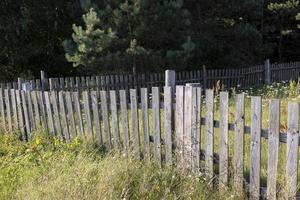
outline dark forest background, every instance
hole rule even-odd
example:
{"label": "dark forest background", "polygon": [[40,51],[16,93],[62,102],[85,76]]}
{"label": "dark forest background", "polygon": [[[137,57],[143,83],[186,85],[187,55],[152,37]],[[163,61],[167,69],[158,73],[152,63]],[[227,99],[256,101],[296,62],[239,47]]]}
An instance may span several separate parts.
{"label": "dark forest background", "polygon": [[83,74],[87,75],[104,73],[135,72],[161,71],[168,68],[179,70],[195,69],[204,67],[211,68],[241,67],[261,63],[267,58],[274,62],[298,61],[300,54],[300,10],[299,1],[293,0],[284,1],[276,0],[136,0],[25,0],[0,0],[0,80],[10,80],[20,76],[28,78],[39,76],[40,70],[45,70],[49,76],[66,76]]}

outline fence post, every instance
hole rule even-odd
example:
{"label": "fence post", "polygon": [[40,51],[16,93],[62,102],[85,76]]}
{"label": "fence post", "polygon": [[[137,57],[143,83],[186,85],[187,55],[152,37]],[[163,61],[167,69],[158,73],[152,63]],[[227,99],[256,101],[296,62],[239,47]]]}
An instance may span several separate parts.
{"label": "fence post", "polygon": [[176,84],[176,72],[173,70],[166,70],[165,73],[165,86],[173,87],[172,88],[172,90],[173,92]]}
{"label": "fence post", "polygon": [[[172,100],[175,95],[176,79],[176,72],[173,70],[166,70],[165,73],[165,86],[167,87],[171,87],[171,98]],[[175,117],[173,109],[172,111],[171,118],[171,122],[172,132],[174,132],[175,128]]]}
{"label": "fence post", "polygon": [[268,59],[264,61],[266,62],[264,64],[265,72],[265,84],[269,84],[267,85],[271,84],[271,75],[270,60]]}

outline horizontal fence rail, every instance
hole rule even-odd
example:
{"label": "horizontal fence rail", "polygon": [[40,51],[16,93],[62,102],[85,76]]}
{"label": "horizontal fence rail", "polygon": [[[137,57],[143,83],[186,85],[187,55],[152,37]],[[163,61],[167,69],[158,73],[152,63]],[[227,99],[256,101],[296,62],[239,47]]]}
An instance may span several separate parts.
{"label": "horizontal fence rail", "polygon": [[[229,92],[221,92],[217,100],[212,89],[205,90],[205,96],[203,96],[201,87],[185,86],[176,86],[176,88],[166,87],[161,91],[158,86],[151,88],[151,94],[148,88],[142,88],[140,92],[141,97],[137,98],[138,91],[134,89],[129,90],[129,100],[125,90],[120,90],[117,94],[115,90],[47,91],[27,91],[11,89],[0,89],[0,121],[3,132],[8,134],[18,130],[25,141],[31,139],[35,131],[41,128],[51,135],[63,141],[70,142],[77,137],[87,140],[93,140],[108,150],[117,149],[122,150],[127,154],[133,155],[137,159],[154,159],[158,166],[167,165],[173,165],[183,170],[195,172],[199,170],[203,171],[210,185],[217,184],[221,189],[227,187],[232,180],[235,191],[242,191],[248,187],[251,199],[259,199],[263,194],[269,199],[275,199],[280,188],[275,187],[278,183],[278,165],[285,165],[285,183],[284,194],[287,199],[296,197],[297,190],[299,131],[299,103],[293,102],[288,103],[287,117],[287,133],[281,133],[279,128],[280,122],[280,100],[269,100],[269,129],[262,129],[262,97],[251,97],[251,106],[250,113],[245,113],[245,94],[239,94],[234,97],[234,113],[230,112]],[[268,162],[266,189],[261,186],[261,138],[267,139],[268,150],[267,155]],[[286,158],[285,163],[279,163],[279,146],[282,142],[286,144]],[[247,143],[248,140],[250,147],[250,166],[246,166],[245,159]],[[245,114],[250,114],[251,122],[250,126],[245,125]],[[228,149],[234,149],[232,156]],[[234,137],[232,141],[228,141],[230,137]],[[248,173],[244,170],[249,167]]]}
{"label": "horizontal fence rail", "polygon": [[[300,76],[300,62],[283,63],[277,64],[271,64],[267,59],[266,64],[249,67],[218,69],[207,69],[205,68],[198,70],[175,72],[174,79],[175,85],[184,85],[188,83],[199,83],[204,89],[211,88],[227,89],[234,88],[243,89],[251,87],[258,86],[265,84],[269,84],[273,82],[288,81],[292,79],[295,80]],[[141,88],[147,88],[150,93],[152,87],[160,87],[161,90],[167,81],[165,73],[130,74],[123,74],[76,77],[52,78],[46,78],[43,70],[41,73],[41,79],[31,80],[24,80],[20,77],[17,82],[0,83],[3,89],[15,89],[51,91],[53,90],[60,91],[65,91],[102,90],[110,91],[111,90],[126,90],[128,96],[130,88],[135,88],[138,92],[138,97]]]}

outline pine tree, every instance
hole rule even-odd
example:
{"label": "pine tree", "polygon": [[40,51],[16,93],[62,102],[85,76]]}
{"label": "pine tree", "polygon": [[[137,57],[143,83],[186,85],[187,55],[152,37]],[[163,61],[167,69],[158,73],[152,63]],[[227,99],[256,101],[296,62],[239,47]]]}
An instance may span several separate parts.
{"label": "pine tree", "polygon": [[[190,24],[188,11],[184,9],[182,0],[177,0],[169,1],[167,0],[154,2],[150,0],[129,0],[123,1],[113,0],[109,0],[104,3],[93,5],[93,9],[84,16],[85,27],[78,26],[74,26],[73,40],[65,43],[66,56],[69,61],[74,63],[74,66],[81,66],[82,69],[92,71],[115,70],[113,71],[124,70],[150,70],[161,69],[169,67],[181,67],[186,65],[194,49],[192,39],[187,35],[187,31]],[[93,27],[90,35],[86,33],[89,26]],[[94,33],[101,34],[103,36],[95,36]],[[91,18],[88,22],[87,18]],[[83,48],[88,48],[89,50]]]}

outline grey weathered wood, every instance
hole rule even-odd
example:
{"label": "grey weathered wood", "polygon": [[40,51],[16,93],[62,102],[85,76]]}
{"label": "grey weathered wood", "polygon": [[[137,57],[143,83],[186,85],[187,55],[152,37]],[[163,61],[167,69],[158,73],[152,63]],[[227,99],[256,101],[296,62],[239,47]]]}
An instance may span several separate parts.
{"label": "grey weathered wood", "polygon": [[18,112],[19,125],[21,132],[23,141],[24,140],[28,139],[26,138],[26,134],[24,120],[22,105],[21,94],[20,95],[21,90],[16,90],[16,97]]}
{"label": "grey weathered wood", "polygon": [[42,91],[38,91],[37,94],[38,102],[40,110],[41,116],[42,127],[47,130],[48,130],[48,126],[47,123],[48,123],[47,121],[46,112],[44,97],[44,92]]}
{"label": "grey weathered wood", "polygon": [[65,90],[65,82],[64,78],[60,77],[62,78],[59,78],[59,84],[60,88],[59,86],[60,90],[63,90],[61,91]]}
{"label": "grey weathered wood", "polygon": [[234,167],[233,165],[234,171],[234,189],[238,192],[242,192],[243,190],[244,176],[243,177],[244,165],[244,119],[245,115],[244,106],[244,94],[238,94],[235,98],[235,128],[234,149]]}
{"label": "grey weathered wood", "polygon": [[64,97],[64,93],[65,92],[61,91],[58,93],[59,99],[59,110],[60,108],[62,126],[64,138],[65,138],[66,142],[70,142],[70,138],[69,133],[68,125],[66,113]]}
{"label": "grey weathered wood", "polygon": [[164,88],[164,123],[165,133],[164,131],[165,137],[165,149],[166,161],[166,165],[171,166],[173,161],[172,160],[172,87],[166,86]]}
{"label": "grey weathered wood", "polygon": [[159,88],[157,87],[152,87],[152,102],[153,114],[154,140],[154,159],[158,166],[161,166],[161,136],[160,117],[160,97]]}
{"label": "grey weathered wood", "polygon": [[19,128],[18,122],[18,118],[17,105],[15,91],[15,89],[11,89],[11,98],[12,106],[13,114],[14,128],[17,129]]}
{"label": "grey weathered wood", "polygon": [[128,119],[127,102],[126,90],[121,90],[119,91],[120,99],[121,117],[122,130],[123,134],[123,147],[126,153],[127,152],[128,154],[129,148],[129,130]]}
{"label": "grey weathered wood", "polygon": [[108,150],[111,150],[112,147],[111,142],[110,127],[109,122],[108,109],[107,100],[107,96],[106,91],[100,91],[101,105],[102,116],[103,124],[105,135],[105,140],[106,138],[105,145]]}
{"label": "grey weathered wood", "polygon": [[272,100],[270,101],[269,110],[269,121],[268,142],[268,162],[267,175],[268,173],[267,180],[267,199],[276,199],[276,195],[277,193],[276,189],[277,171],[278,162],[279,140],[279,136],[280,114],[280,100],[276,99],[277,100]]}
{"label": "grey weathered wood", "polygon": [[3,92],[4,94],[2,87],[0,90],[0,105],[1,117],[1,121],[3,130],[6,130],[6,120],[5,113],[4,100],[4,96]]}
{"label": "grey weathered wood", "polygon": [[176,129],[175,136],[176,148],[177,166],[180,168],[182,168],[184,163],[183,162],[183,151],[184,137],[183,139],[184,133],[184,88],[185,90],[184,86],[176,86],[176,122]]}
{"label": "grey weathered wood", "polygon": [[[77,122],[78,130],[79,128],[80,137],[83,137],[84,136],[84,132],[82,116],[80,101],[79,96],[79,92],[73,92],[73,96],[75,109]],[[80,84],[79,82],[78,84]],[[80,88],[79,89],[80,91]]]}
{"label": "grey weathered wood", "polygon": [[93,138],[93,130],[91,117],[90,104],[89,94],[88,91],[85,91],[81,94],[83,94],[83,98],[84,108],[86,124],[88,133],[88,137]]}
{"label": "grey weathered wood", "polygon": [[27,98],[28,106],[28,114],[30,122],[31,130],[36,130],[36,127],[34,117],[33,108],[31,95],[31,91],[27,91],[25,94]]}
{"label": "grey weathered wood", "polygon": [[98,92],[96,91],[91,91],[91,96],[92,106],[94,122],[97,140],[99,145],[101,146],[102,144],[102,138],[100,122],[99,114],[98,99]]}
{"label": "grey weathered wood", "polygon": [[112,131],[114,138],[114,146],[116,147],[120,147],[119,130],[118,114],[117,105],[116,96],[116,92],[115,90],[111,90],[110,93],[110,107],[111,111],[112,125]]}
{"label": "grey weathered wood", "polygon": [[5,89],[4,92],[5,98],[6,112],[8,129],[11,133],[13,129],[12,130],[12,125],[11,106],[10,100],[9,89]]}
{"label": "grey weathered wood", "polygon": [[28,107],[26,99],[25,91],[21,91],[21,95],[22,103],[23,113],[25,121],[25,127],[27,135],[27,139],[30,139],[31,137],[31,129],[29,117],[28,112]]}
{"label": "grey weathered wood", "polygon": [[250,187],[249,189],[250,199],[257,200],[261,199],[260,198],[260,154],[261,154],[260,150],[261,126],[262,121],[261,120],[262,110],[261,97],[252,97],[251,100],[251,134],[250,155]]}
{"label": "grey weathered wood", "polygon": [[213,169],[213,159],[214,139],[214,130],[213,126],[214,112],[214,91],[210,89],[209,89],[207,90],[206,91],[206,138],[205,159],[206,176],[208,181],[211,183],[212,180],[214,176]]}
{"label": "grey weathered wood", "polygon": [[148,107],[148,89],[146,88],[142,88],[141,91],[141,100],[142,118],[143,136],[144,153],[144,157],[146,160],[150,160],[150,151],[149,134],[149,124]]}
{"label": "grey weathered wood", "polygon": [[32,91],[31,93],[31,97],[33,105],[34,115],[35,124],[36,128],[40,128],[41,123],[40,116],[41,115],[39,111],[39,109],[37,97],[37,93],[36,91]]}
{"label": "grey weathered wood", "polygon": [[193,121],[193,123],[195,123],[194,129],[192,137],[192,151],[193,161],[192,159],[194,169],[199,170],[200,164],[200,158],[201,138],[201,101],[202,89],[199,87],[195,87],[197,88],[193,88],[193,115],[196,120]]}
{"label": "grey weathered wood", "polygon": [[165,73],[165,86],[168,86],[172,88],[172,90],[175,90],[176,80],[176,72],[173,70],[166,70]]}
{"label": "grey weathered wood", "polygon": [[187,169],[191,169],[192,165],[192,153],[191,155],[192,147],[192,132],[193,126],[192,128],[193,109],[193,87],[191,86],[186,86],[185,88],[184,109],[184,129],[183,142],[184,164],[185,164],[184,168]]}
{"label": "grey weathered wood", "polygon": [[57,135],[60,140],[63,140],[62,130],[60,120],[59,112],[57,102],[57,96],[56,91],[51,91],[50,94],[50,101],[52,105],[54,116],[55,126]]}
{"label": "grey weathered wood", "polygon": [[229,107],[228,92],[221,92],[220,95],[220,118],[219,139],[219,143],[220,147],[219,156],[219,166],[219,185],[220,189],[224,189],[224,187],[228,186],[228,175],[229,171],[228,166],[229,153],[228,134],[228,111]]}
{"label": "grey weathered wood", "polygon": [[55,79],[53,78],[49,78],[49,87],[50,91],[53,91],[55,88]]}
{"label": "grey weathered wood", "polygon": [[130,89],[130,100],[131,110],[132,126],[132,130],[133,148],[133,155],[136,157],[134,158],[140,159],[140,146],[139,129],[138,111],[137,102],[137,91],[134,89]]}
{"label": "grey weathered wood", "polygon": [[[68,117],[70,124],[71,129],[70,130],[71,134],[70,132],[70,139],[74,139],[75,138],[77,134],[75,120],[73,106],[71,95],[71,92],[66,92],[65,94],[67,109]],[[80,115],[79,115],[78,112],[76,112],[78,117],[78,114],[81,120],[81,113],[80,111]],[[72,92],[74,97],[77,96],[73,94],[76,92]],[[83,136],[82,132],[81,135],[82,136]],[[78,97],[78,92],[77,94]],[[75,101],[75,98],[74,99]],[[81,122],[82,124],[82,121]]]}
{"label": "grey weathered wood", "polygon": [[286,153],[287,157],[286,162],[286,169],[285,196],[286,199],[296,199],[297,187],[297,181],[298,159],[298,153],[299,133],[298,135],[299,129],[299,103],[293,102],[289,102],[288,105],[288,117],[287,122],[288,126],[287,137],[287,151]]}
{"label": "grey weathered wood", "polygon": [[50,101],[49,92],[44,92],[45,102],[47,114],[48,124],[50,134],[53,138],[55,135],[55,129],[53,121],[53,117],[52,112],[51,105]]}
{"label": "grey weathered wood", "polygon": [[201,114],[198,112],[201,112],[201,92],[200,95],[197,93],[202,91],[201,90],[201,88],[199,88],[192,86],[192,115],[191,144],[191,158],[192,158],[191,162],[191,166],[192,170],[196,172],[198,169],[199,171],[200,159],[200,118],[199,118]]}

